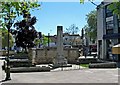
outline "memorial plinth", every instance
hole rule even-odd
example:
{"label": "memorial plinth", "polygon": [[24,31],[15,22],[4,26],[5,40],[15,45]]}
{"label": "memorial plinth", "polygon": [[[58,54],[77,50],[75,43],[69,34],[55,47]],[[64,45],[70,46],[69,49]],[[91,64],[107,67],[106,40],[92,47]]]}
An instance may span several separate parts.
{"label": "memorial plinth", "polygon": [[63,26],[57,26],[57,53],[56,57],[55,57],[53,62],[53,66],[56,67],[66,66],[67,64],[67,60],[64,56],[63,51]]}

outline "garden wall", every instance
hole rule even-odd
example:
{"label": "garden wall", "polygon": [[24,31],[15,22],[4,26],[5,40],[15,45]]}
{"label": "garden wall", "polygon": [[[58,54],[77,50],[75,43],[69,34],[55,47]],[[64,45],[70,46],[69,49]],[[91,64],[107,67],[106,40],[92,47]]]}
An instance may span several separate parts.
{"label": "garden wall", "polygon": [[[29,58],[32,62],[33,63],[39,64],[43,64],[47,63],[48,64],[52,63],[54,58],[55,58],[57,54],[56,50],[58,49],[56,48],[38,48],[36,49],[34,48],[30,49],[29,50]],[[79,49],[77,48],[65,48],[64,51],[64,57],[67,58],[69,64],[70,63],[76,63],[77,58],[78,60],[79,54]]]}

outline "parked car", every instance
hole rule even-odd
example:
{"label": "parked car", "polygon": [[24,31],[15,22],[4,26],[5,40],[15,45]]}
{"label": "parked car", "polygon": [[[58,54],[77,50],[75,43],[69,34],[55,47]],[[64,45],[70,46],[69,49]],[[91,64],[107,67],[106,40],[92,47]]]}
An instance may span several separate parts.
{"label": "parked car", "polygon": [[89,51],[93,52],[97,52],[97,45],[89,45]]}

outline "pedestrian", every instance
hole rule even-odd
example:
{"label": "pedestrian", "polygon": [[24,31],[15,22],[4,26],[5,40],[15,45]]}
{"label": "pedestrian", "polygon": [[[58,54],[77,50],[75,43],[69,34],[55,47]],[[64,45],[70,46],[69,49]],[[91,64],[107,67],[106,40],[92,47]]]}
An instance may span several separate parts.
{"label": "pedestrian", "polygon": [[85,46],[83,46],[83,52],[86,59],[87,56],[87,47]]}

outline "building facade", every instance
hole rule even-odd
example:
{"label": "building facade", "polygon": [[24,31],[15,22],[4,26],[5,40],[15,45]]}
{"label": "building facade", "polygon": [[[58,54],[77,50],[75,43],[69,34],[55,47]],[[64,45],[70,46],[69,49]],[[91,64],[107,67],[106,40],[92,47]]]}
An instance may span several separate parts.
{"label": "building facade", "polygon": [[72,34],[64,33],[63,36],[63,44],[66,45],[72,45],[70,46],[81,45],[82,43],[81,38],[79,34]]}
{"label": "building facade", "polygon": [[[73,34],[63,33],[63,45],[66,46],[72,46],[81,45],[82,43],[81,38],[79,34]],[[57,40],[57,36],[55,35],[51,36],[49,36],[50,42],[49,44],[55,44],[56,46]],[[47,35],[46,37],[48,37]]]}
{"label": "building facade", "polygon": [[113,60],[120,61],[119,56],[120,58],[120,55],[113,55],[112,52],[112,46],[116,45],[120,43],[120,20],[117,15],[113,14],[111,10],[109,8],[109,4],[110,6],[111,2],[102,2],[97,8],[97,42],[98,58],[105,60]]}

